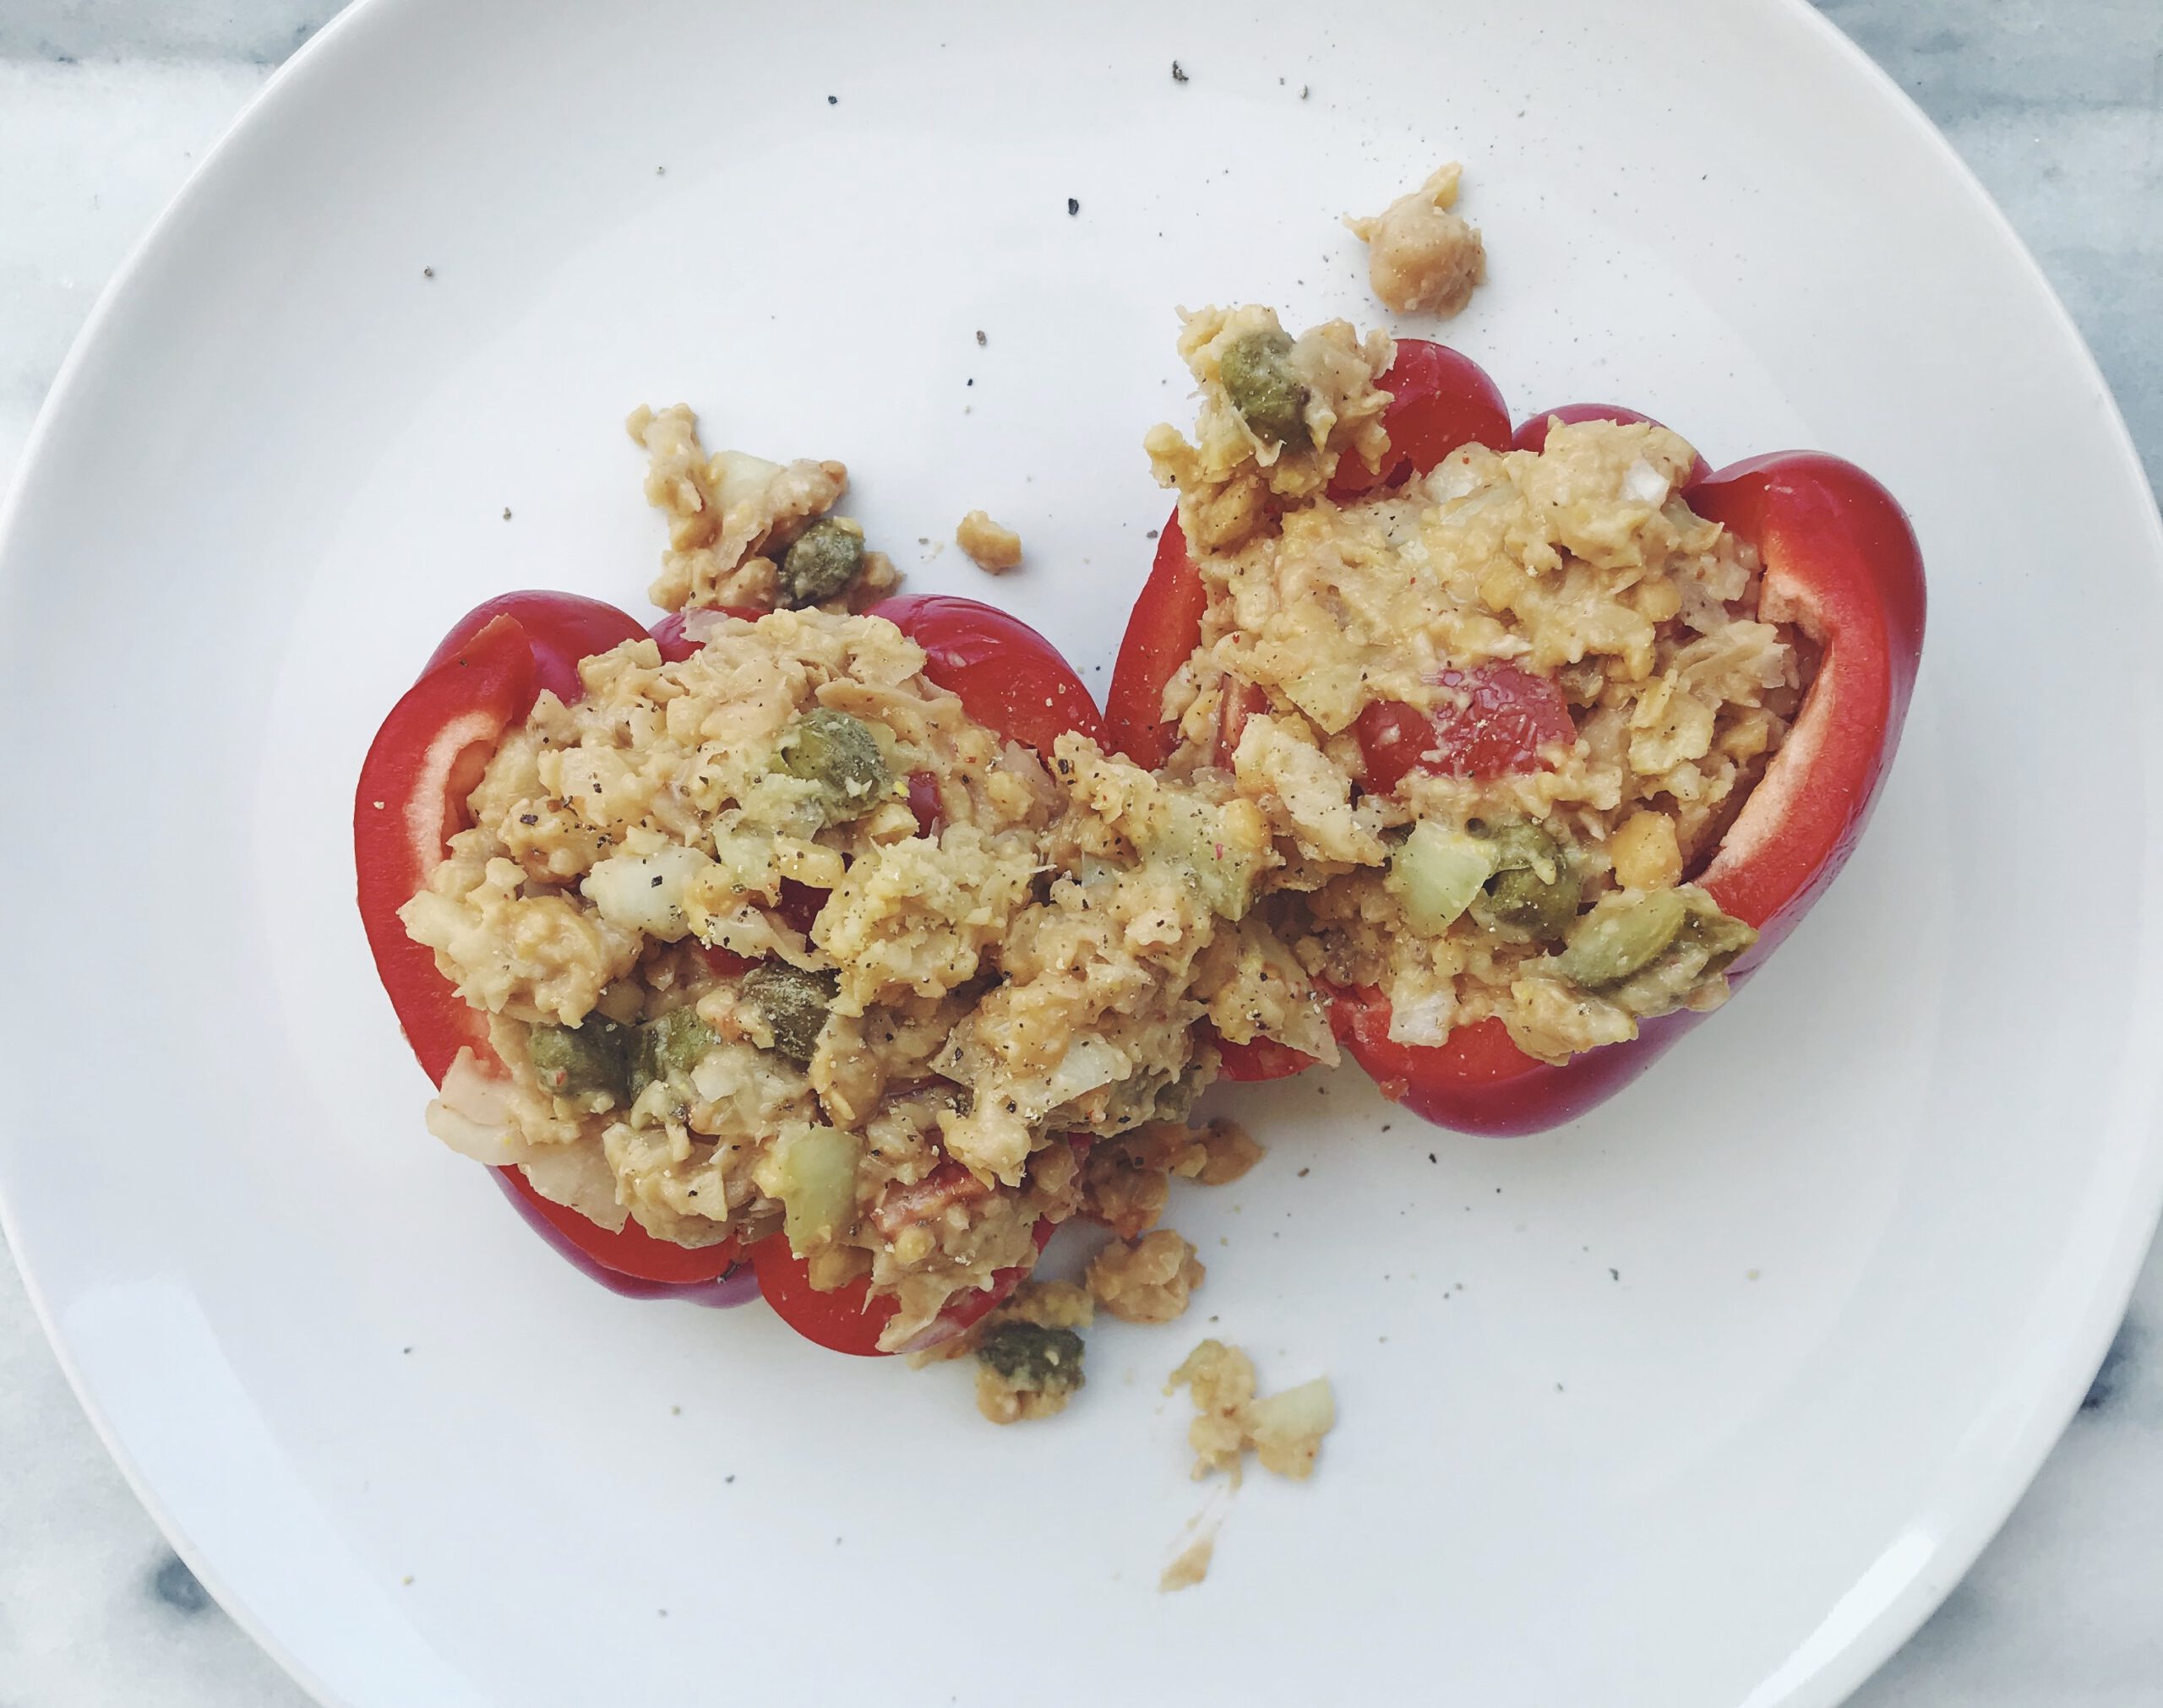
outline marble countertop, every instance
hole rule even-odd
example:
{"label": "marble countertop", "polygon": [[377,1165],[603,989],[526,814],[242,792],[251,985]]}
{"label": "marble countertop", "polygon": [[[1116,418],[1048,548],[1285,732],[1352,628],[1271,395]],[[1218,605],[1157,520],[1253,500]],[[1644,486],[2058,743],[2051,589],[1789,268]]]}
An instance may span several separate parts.
{"label": "marble countertop", "polygon": [[[2155,0],[1818,0],[1822,8],[1916,97],[2010,214],[2085,332],[2130,423],[2152,480],[2163,486],[2163,6]],[[0,484],[11,474],[44,393],[99,290],[204,148],[275,67],[339,8],[334,0],[7,0],[0,5]],[[1866,1708],[2138,1708],[2163,1694],[2163,1251],[2150,1255],[2126,1321],[2076,1420],[1997,1539],[1938,1613],[1855,1700]],[[161,1539],[104,1454],[42,1340],[11,1264],[0,1266],[0,1677],[4,1708],[299,1708],[308,1699],[218,1608]]]}

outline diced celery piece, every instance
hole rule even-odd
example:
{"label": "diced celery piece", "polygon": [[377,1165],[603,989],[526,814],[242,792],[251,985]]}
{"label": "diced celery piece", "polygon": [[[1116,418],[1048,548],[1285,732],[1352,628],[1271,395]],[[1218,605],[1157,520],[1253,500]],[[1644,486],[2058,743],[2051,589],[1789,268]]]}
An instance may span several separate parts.
{"label": "diced celery piece", "polygon": [[793,1252],[800,1256],[826,1243],[852,1226],[856,1216],[856,1177],[862,1142],[856,1134],[814,1124],[784,1138],[776,1159],[779,1174],[776,1192],[785,1205],[784,1230]]}
{"label": "diced celery piece", "polygon": [[1423,819],[1393,852],[1387,884],[1400,900],[1408,924],[1415,931],[1427,936],[1439,935],[1462,916],[1496,869],[1493,846],[1460,830]]}

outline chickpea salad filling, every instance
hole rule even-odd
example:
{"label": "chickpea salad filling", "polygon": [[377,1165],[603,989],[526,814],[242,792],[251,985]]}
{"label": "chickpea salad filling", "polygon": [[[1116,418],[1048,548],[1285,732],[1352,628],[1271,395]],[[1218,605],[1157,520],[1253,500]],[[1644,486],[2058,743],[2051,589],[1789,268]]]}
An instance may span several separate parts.
{"label": "chickpea salad filling", "polygon": [[[976,601],[911,594],[842,503],[845,467],[706,450],[689,409],[638,410],[628,422],[667,530],[651,625],[573,595],[507,594],[465,618],[378,735],[355,806],[362,917],[401,1023],[439,1089],[427,1123],[452,1148],[494,1167],[576,1260],[625,1292],[722,1285],[740,1269],[799,1334],[840,1352],[975,1357],[978,1409],[998,1423],[1054,1416],[1080,1390],[1094,1314],[1154,1325],[1182,1317],[1207,1276],[1195,1245],[1164,1223],[1174,1180],[1229,1185],[1262,1156],[1242,1128],[1191,1114],[1213,1080],[1278,1079],[1352,1056],[1393,1101],[1468,1131],[1523,1131],[1570,1118],[1622,1082],[1581,1070],[1664,1046],[1648,1023],[1709,1012],[1836,869],[1875,791],[1906,692],[1872,725],[1817,690],[1862,694],[1874,666],[1822,562],[1765,533],[1761,465],[1868,522],[1898,509],[1861,471],[1805,453],[1711,471],[1674,431],[1625,410],[1583,405],[1511,424],[1490,379],[1447,347],[1331,322],[1294,335],[1266,307],[1184,313],[1178,345],[1199,400],[1190,428],[1152,427],[1142,449],[1175,500],[1102,710],[1043,637]],[[1199,1467],[1305,1474],[1336,1413],[1326,1381],[1256,1401],[1250,1365],[1209,1341],[1177,1373],[1194,1389]],[[1485,266],[1446,172],[1365,234],[1399,269],[1424,255],[1455,306]],[[1052,1232],[1077,1220],[1102,1230],[1078,1281],[1035,1276]],[[1920,645],[1920,560],[1898,561],[1881,527],[1870,539],[1894,615],[1910,576]],[[1019,538],[973,511],[961,536],[980,565],[1011,567]]]}
{"label": "chickpea salad filling", "polygon": [[1180,522],[1207,596],[1196,649],[1165,683],[1161,714],[1178,732],[1163,778],[1250,803],[1267,824],[1271,850],[1256,878],[1270,931],[1310,979],[1382,993],[1392,1042],[1438,1047],[1458,1027],[1494,1017],[1521,1051],[1545,1063],[1636,1037],[1640,1020],[1725,998],[1724,969],[1757,936],[1692,882],[1787,734],[1808,682],[1807,642],[1758,612],[1757,553],[1681,495],[1697,454],[1677,434],[1647,422],[1554,422],[1538,451],[1463,444],[1422,476],[1380,493],[1355,490],[1390,460],[1379,378],[1395,355],[1390,340],[1336,322],[1291,338],[1265,307],[1190,315],[1180,344],[1202,397],[1194,440],[1161,426],[1147,440],[1155,472],[1178,492]]}
{"label": "chickpea salad filling", "polygon": [[[778,1231],[821,1292],[860,1280],[896,1305],[878,1341],[888,1352],[929,1344],[948,1302],[1034,1265],[1038,1231],[1090,1208],[1140,1236],[1133,1184],[1159,1124],[1180,1119],[1212,1072],[1210,1037],[1266,1038],[1327,1058],[1335,1050],[1316,989],[1247,908],[1269,845],[1261,816],[1225,790],[1156,777],[1069,731],[1044,753],[985,727],[924,673],[924,650],[887,619],[850,612],[891,579],[857,527],[826,513],[843,487],[840,466],[701,455],[687,411],[632,419],[653,460],[649,491],[673,523],[657,601],[730,601],[740,615],[700,608],[673,662],[648,638],[581,660],[575,704],[546,692],[494,747],[445,857],[400,917],[486,1025],[501,1077],[465,1052],[430,1111],[431,1129],[461,1150],[522,1169],[538,1193],[612,1230],[626,1223],[681,1246],[753,1245]],[[1140,1133],[1139,1149],[1088,1146]]]}

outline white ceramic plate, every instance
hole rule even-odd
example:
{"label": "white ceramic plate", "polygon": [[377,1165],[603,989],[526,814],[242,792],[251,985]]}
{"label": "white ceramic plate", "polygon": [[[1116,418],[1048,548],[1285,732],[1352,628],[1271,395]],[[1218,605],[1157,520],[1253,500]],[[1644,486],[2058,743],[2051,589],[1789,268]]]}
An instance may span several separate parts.
{"label": "white ceramic plate", "polygon": [[[699,0],[371,0],[299,57],[183,195],[101,309],[46,414],[5,527],[3,696],[12,724],[7,1229],[84,1399],[147,1502],[224,1602],[327,1703],[1398,1700],[1765,1707],[1833,1702],[1907,1634],[1963,1571],[2039,1463],[2103,1350],[2157,1206],[2159,530],[2120,422],[2061,309],[1985,197],[1895,90],[1800,3],[1327,6],[725,7]],[[1425,1131],[1345,1074],[1230,1100],[1273,1147],[1249,1182],[1175,1206],[1211,1267],[1195,1319],[1097,1335],[1086,1399],[1052,1425],[996,1432],[973,1417],[962,1375],[820,1357],[765,1314],[624,1303],[587,1284],[531,1237],[479,1171],[438,1147],[351,907],[348,791],[372,726],[454,615],[498,590],[553,584],[637,604],[661,541],[618,420],[633,402],[692,400],[718,443],[847,460],[864,519],[922,586],[991,594],[1054,634],[1099,683],[1164,506],[1137,448],[1147,424],[1185,414],[1170,307],[1237,296],[1371,318],[1342,210],[1371,209],[1455,155],[1493,253],[1493,282],[1451,331],[1523,407],[1590,395],[1634,402],[1689,430],[1715,461],[1794,443],[1836,448],[1879,473],[1910,506],[1931,565],[1930,650],[1907,741],[1872,835],[1841,884],[1748,993],[1624,1097],[1569,1131],[1509,1143]],[[1271,1384],[1330,1373],[1343,1419],[1310,1486],[1252,1480],[1232,1504],[1207,1585],[1170,1597],[1153,1587],[1183,1521],[1203,1508],[1161,1379],[1203,1330],[1249,1343]],[[1033,564],[993,588],[936,540],[978,503],[1022,530]]]}

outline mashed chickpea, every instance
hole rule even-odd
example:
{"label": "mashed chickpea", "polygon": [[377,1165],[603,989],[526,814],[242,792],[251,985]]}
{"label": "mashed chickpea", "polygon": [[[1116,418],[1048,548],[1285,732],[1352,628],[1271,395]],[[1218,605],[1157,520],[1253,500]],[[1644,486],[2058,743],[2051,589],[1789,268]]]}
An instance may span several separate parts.
{"label": "mashed chickpea", "polygon": [[[1145,441],[1159,478],[1179,490],[1180,520],[1207,598],[1198,648],[1165,686],[1162,712],[1180,737],[1163,779],[1223,775],[1261,817],[1267,851],[1256,871],[1253,913],[1307,977],[1386,998],[1392,1042],[1439,1046],[1459,1026],[1499,1018],[1520,1050],[1547,1062],[1634,1036],[1643,1019],[1724,1000],[1726,966],[1755,937],[1690,880],[1784,737],[1806,683],[1795,635],[1756,614],[1759,568],[1752,548],[1692,510],[1685,489],[1695,453],[1676,434],[1649,423],[1553,423],[1539,452],[1464,445],[1423,476],[1332,498],[1337,472],[1354,459],[1368,479],[1387,465],[1381,379],[1392,348],[1337,324],[1292,338],[1267,309],[1243,307],[1190,315],[1180,344],[1201,395],[1193,439],[1160,426]],[[1283,434],[1284,395],[1303,399],[1297,449]],[[1331,388],[1310,384],[1322,350],[1338,353]]]}
{"label": "mashed chickpea", "polygon": [[1450,318],[1462,312],[1486,275],[1485,249],[1479,231],[1454,212],[1463,169],[1454,162],[1441,166],[1418,190],[1396,199],[1381,215],[1346,219],[1345,226],[1369,246],[1370,282],[1376,296],[1395,313]]}

